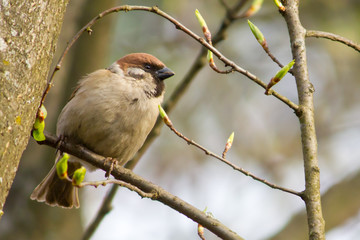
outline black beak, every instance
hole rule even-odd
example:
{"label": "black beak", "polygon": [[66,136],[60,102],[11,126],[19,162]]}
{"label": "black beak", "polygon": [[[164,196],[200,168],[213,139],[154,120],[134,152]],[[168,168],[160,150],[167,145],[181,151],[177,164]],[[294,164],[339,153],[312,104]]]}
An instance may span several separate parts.
{"label": "black beak", "polygon": [[165,67],[161,69],[157,71],[156,70],[156,75],[160,80],[164,80],[174,75],[175,73],[170,69],[166,67]]}

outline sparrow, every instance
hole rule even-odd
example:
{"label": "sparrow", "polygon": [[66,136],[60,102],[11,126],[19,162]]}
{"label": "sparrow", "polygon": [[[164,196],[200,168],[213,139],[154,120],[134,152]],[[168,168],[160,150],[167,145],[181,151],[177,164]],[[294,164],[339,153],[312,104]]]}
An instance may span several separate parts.
{"label": "sparrow", "polygon": [[[81,145],[94,152],[108,158],[116,158],[119,165],[123,165],[131,159],[143,144],[154,125],[158,116],[158,106],[163,100],[165,86],[163,80],[173,76],[174,72],[165,66],[162,62],[152,55],[144,53],[132,53],[121,58],[105,69],[101,69],[87,75],[80,80],[70,99],[60,113],[57,123],[57,136],[69,143]],[[65,208],[79,207],[78,188],[73,186],[71,182],[59,178],[56,171],[56,162],[61,158],[61,154],[57,153],[55,164],[48,174],[32,193],[30,198],[47,204],[51,206],[57,206]],[[68,173],[70,177],[75,170],[83,166],[90,170],[96,168],[75,157],[71,156],[68,163]]]}

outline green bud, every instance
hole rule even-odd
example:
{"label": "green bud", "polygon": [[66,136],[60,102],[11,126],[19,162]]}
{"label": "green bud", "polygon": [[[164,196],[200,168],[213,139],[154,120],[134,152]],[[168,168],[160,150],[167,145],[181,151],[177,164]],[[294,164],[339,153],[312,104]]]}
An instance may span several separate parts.
{"label": "green bud", "polygon": [[270,91],[271,87],[278,83],[287,73],[295,63],[295,60],[292,60],[291,62],[279,70],[276,74],[270,81],[266,87],[266,89],[265,94],[268,95],[270,94]]}
{"label": "green bud", "polygon": [[66,153],[64,153],[62,157],[56,164],[56,170],[58,175],[60,179],[66,179],[68,177],[67,172],[68,166],[67,162],[69,158],[69,155]]}
{"label": "green bud", "polygon": [[295,60],[292,60],[291,62],[279,70],[276,74],[274,78],[274,81],[277,82],[281,80],[287,73],[295,63]]}
{"label": "green bud", "polygon": [[253,1],[250,7],[243,15],[245,17],[249,17],[253,15],[259,11],[263,3],[263,0],[253,0]]}
{"label": "green bud", "polygon": [[198,9],[196,9],[195,12],[196,17],[198,21],[202,28],[206,28],[206,29],[208,28],[206,23],[204,19],[200,13]]}
{"label": "green bud", "polygon": [[208,49],[207,58],[208,62],[214,61],[213,60],[213,53],[209,50]]}
{"label": "green bud", "polygon": [[266,42],[264,35],[262,33],[257,26],[256,26],[249,20],[248,19],[248,24],[251,30],[258,42],[262,45]]}
{"label": "green bud", "polygon": [[162,119],[163,117],[163,119],[168,117],[165,111],[159,103],[158,107],[159,109],[159,113],[161,117]]}
{"label": "green bud", "polygon": [[279,9],[279,10],[284,11],[285,11],[285,7],[283,5],[280,0],[274,0],[274,2]]}
{"label": "green bud", "polygon": [[257,12],[261,7],[263,3],[263,0],[254,0],[252,3],[251,7],[255,10],[252,11],[254,11],[253,13]]}
{"label": "green bud", "polygon": [[232,132],[227,141],[227,144],[232,145],[234,138],[234,132]]}
{"label": "green bud", "polygon": [[45,126],[45,121],[42,121],[38,118],[37,117],[33,126],[33,129],[32,134],[33,138],[37,141],[44,141],[46,139],[44,133],[43,133]]}
{"label": "green bud", "polygon": [[86,171],[86,169],[83,165],[82,167],[76,170],[73,175],[72,182],[73,185],[78,186],[82,183],[85,177]]}
{"label": "green bud", "polygon": [[39,110],[38,117],[41,119],[45,119],[47,116],[47,111],[44,105],[41,105],[41,106]]}
{"label": "green bud", "polygon": [[161,106],[162,105],[158,105],[159,111],[159,113],[164,122],[167,126],[171,126],[172,124],[171,120],[170,120],[165,111]]}
{"label": "green bud", "polygon": [[37,117],[33,126],[34,129],[38,130],[41,129],[39,130],[44,130],[45,126],[45,122],[38,118]]}
{"label": "green bud", "polygon": [[32,131],[32,135],[35,140],[39,142],[47,140],[46,139],[46,138],[43,132],[44,131],[37,130],[39,129],[35,129]]}
{"label": "green bud", "polygon": [[43,105],[39,108],[37,117],[33,126],[33,130],[32,134],[33,138],[37,141],[43,141],[46,139],[44,134],[43,132],[45,128],[45,123],[44,119],[46,118],[47,114],[46,108]]}

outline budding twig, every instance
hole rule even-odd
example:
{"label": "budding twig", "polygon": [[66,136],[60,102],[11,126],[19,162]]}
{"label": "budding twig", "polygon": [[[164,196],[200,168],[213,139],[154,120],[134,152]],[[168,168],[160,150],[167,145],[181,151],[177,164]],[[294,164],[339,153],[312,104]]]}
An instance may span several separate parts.
{"label": "budding twig", "polygon": [[160,105],[159,106],[160,112],[161,112],[165,113],[165,114],[161,115],[166,125],[173,132],[179,137],[184,140],[187,144],[192,145],[201,150],[207,155],[219,160],[231,167],[235,170],[240,172],[245,175],[250,177],[257,181],[262,183],[272,188],[298,196],[302,197],[302,192],[298,192],[294,190],[287,188],[278,186],[266,180],[259,177],[258,177],[252,173],[234,164],[222,157],[212,152],[206,148],[185,136],[180,132],[176,130],[171,121],[168,117]]}
{"label": "budding twig", "polygon": [[[211,33],[206,23],[206,22],[200,13],[198,9],[196,9],[195,12],[196,18],[197,18],[200,25],[201,25],[204,36],[207,43],[213,46],[212,44]],[[218,73],[223,74],[227,74],[233,72],[233,70],[232,68],[228,70],[222,70],[218,69],[214,61],[213,57],[213,53],[209,50],[208,49],[207,59],[211,68]]]}
{"label": "budding twig", "polygon": [[251,5],[247,11],[239,16],[239,18],[247,18],[252,16],[257,13],[260,9],[263,3],[263,0],[253,0],[252,4]]}
{"label": "budding twig", "polygon": [[99,186],[105,186],[108,184],[115,184],[119,186],[124,187],[130,190],[135,192],[140,196],[143,198],[151,198],[151,199],[156,197],[156,193],[154,192],[147,193],[138,188],[137,187],[123,181],[114,179],[106,179],[108,180],[98,181],[89,181],[81,183],[78,187],[81,188],[87,186],[92,186],[96,188]]}
{"label": "budding twig", "polygon": [[197,232],[199,237],[200,237],[201,240],[206,240],[204,236],[204,227],[200,224],[198,224]]}
{"label": "budding twig", "polygon": [[265,93],[266,95],[270,95],[270,91],[271,87],[278,83],[286,74],[291,68],[295,63],[295,60],[292,60],[291,62],[279,70],[273,78],[272,77],[266,88]]}
{"label": "budding twig", "polygon": [[44,141],[45,139],[44,132],[43,134],[45,127],[45,119],[47,116],[47,111],[44,105],[41,105],[39,109],[38,108],[37,116],[33,125],[32,135],[36,141]]}
{"label": "budding twig", "polygon": [[[284,67],[276,57],[271,53],[266,40],[260,29],[249,20],[248,19],[248,24],[253,34],[263,49],[272,60],[280,67]],[[293,73],[290,69],[289,72],[290,73],[293,75]]]}
{"label": "budding twig", "polygon": [[[258,78],[253,74],[246,70],[242,68],[227,58],[219,51],[210,44],[205,40],[197,35],[178,21],[166,13],[162,11],[156,6],[152,7],[140,6],[135,6],[125,5],[108,9],[99,14],[95,17],[88,23],[71,39],[57,63],[55,68],[49,78],[47,82],[47,86],[44,92],[40,102],[39,107],[42,105],[50,89],[53,84],[53,78],[55,74],[61,67],[63,61],[67,53],[75,42],[78,40],[82,33],[86,32],[90,28],[101,18],[112,13],[123,11],[146,11],[154,13],[166,19],[175,25],[178,30],[182,31],[189,36],[197,41],[205,47],[215,55],[227,66],[231,67],[231,70],[224,72],[227,73],[230,71],[235,71],[246,76],[251,80],[266,89],[266,84]],[[298,105],[297,105],[287,98],[278,93],[274,92],[273,91],[272,95],[279,99],[291,108],[296,111],[298,110]],[[242,6],[243,2],[242,2],[237,6]]]}
{"label": "budding twig", "polygon": [[228,139],[223,152],[222,154],[222,158],[226,159],[224,158],[226,158],[226,153],[228,152],[232,145],[234,138],[234,132],[232,132]]}
{"label": "budding twig", "polygon": [[286,10],[284,6],[283,5],[280,0],[274,0],[274,2],[279,9],[279,10],[283,12],[284,11]]}
{"label": "budding twig", "polygon": [[[219,221],[213,218],[209,218],[205,213],[186,202],[166,191],[160,187],[142,178],[131,171],[115,164],[113,171],[110,173],[118,180],[123,181],[134,186],[135,186],[145,193],[155,193],[152,195],[144,195],[144,197],[151,197],[151,199],[161,202],[166,205],[183,214],[198,223],[199,223],[222,239],[228,239],[239,240],[243,239]],[[79,145],[75,145],[62,141],[58,149],[63,152],[67,152],[72,155],[84,160],[92,165],[105,171],[109,171],[111,163],[106,162],[104,157],[96,154]],[[55,148],[58,145],[59,139],[54,135],[44,132],[47,140],[37,143],[41,144],[45,144]]]}
{"label": "budding twig", "polygon": [[[64,153],[57,163],[56,166],[57,175],[58,175],[60,179],[67,181],[72,183],[73,186],[80,188],[82,188],[86,186],[92,186],[96,188],[99,186],[105,186],[108,184],[115,184],[119,186],[128,188],[128,189],[137,193],[142,197],[145,198],[153,198],[156,194],[152,192],[148,193],[145,192],[141,190],[137,187],[123,181],[114,179],[108,179],[100,181],[91,181],[83,182],[86,172],[86,168],[83,166],[76,170],[73,174],[72,178],[70,178],[67,171],[68,169],[68,163],[69,155],[66,153]],[[110,168],[114,166],[112,164]]]}

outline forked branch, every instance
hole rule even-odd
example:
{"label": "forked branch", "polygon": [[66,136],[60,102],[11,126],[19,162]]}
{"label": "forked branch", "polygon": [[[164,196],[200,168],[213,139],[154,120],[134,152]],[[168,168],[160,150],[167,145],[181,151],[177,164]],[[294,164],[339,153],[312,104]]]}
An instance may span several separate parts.
{"label": "forked branch", "polygon": [[[91,31],[91,27],[100,19],[105,16],[116,12],[123,11],[127,12],[132,11],[146,11],[154,13],[166,19],[175,25],[176,29],[183,31],[185,33],[197,41],[212,52],[212,53],[218,57],[218,59],[233,70],[245,76],[265,89],[267,85],[256,76],[248,71],[242,68],[229,59],[225,57],[222,53],[210,44],[203,38],[199,36],[186,27],[174,18],[169,15],[161,10],[156,6],[152,7],[123,5],[123,6],[114,7],[104,11],[95,17],[78,32],[68,44],[48,80],[46,90],[45,90],[40,103],[39,108],[43,103],[52,85],[53,78],[55,74],[61,67],[64,58],[67,53],[71,47],[78,39],[82,33]],[[298,106],[290,100],[284,96],[272,90],[272,95],[276,97],[295,111],[298,111]]]}
{"label": "forked branch", "polygon": [[47,140],[38,143],[50,146],[59,150],[70,154],[84,160],[94,166],[107,172],[113,167],[111,174],[116,179],[128,183],[123,185],[125,188],[129,184],[133,186],[130,190],[134,190],[134,187],[143,192],[142,197],[151,197],[151,199],[161,202],[166,205],[183,214],[194,221],[200,224],[222,239],[241,240],[243,239],[219,221],[212,217],[210,217],[205,213],[179,198],[166,191],[160,187],[152,183],[133,173],[132,171],[117,165],[114,166],[110,161],[106,161],[104,157],[94,153],[87,149],[81,146],[59,141],[58,137],[44,131]]}

